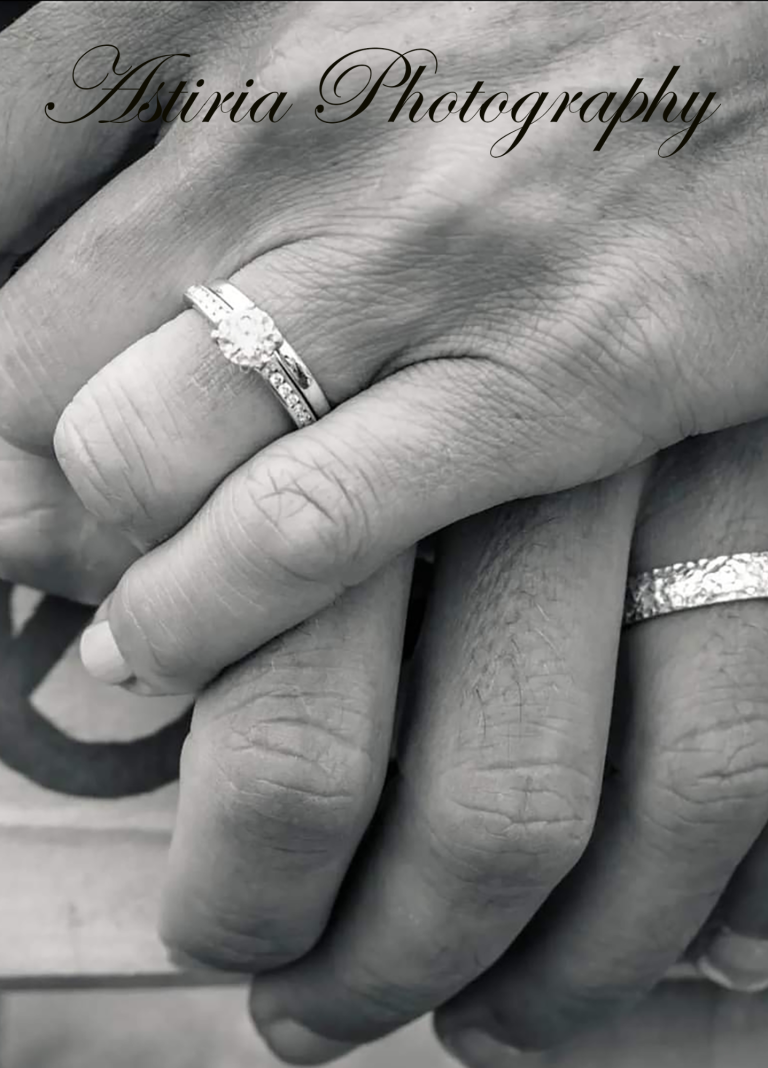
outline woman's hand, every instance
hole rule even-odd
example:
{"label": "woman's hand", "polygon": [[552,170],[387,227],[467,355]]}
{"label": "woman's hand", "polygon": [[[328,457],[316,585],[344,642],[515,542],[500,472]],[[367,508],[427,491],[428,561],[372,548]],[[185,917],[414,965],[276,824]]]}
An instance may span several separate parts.
{"label": "woman's hand", "polygon": [[[300,6],[258,27],[259,7],[197,4],[195,21],[185,29],[186,66],[212,85],[237,85],[251,75],[290,94],[292,111],[278,123],[175,122],[157,147],[89,200],[13,278],[2,295],[0,424],[15,443],[44,450],[73,389],[91,379],[58,424],[57,450],[69,478],[91,511],[155,549],[130,569],[110,600],[109,622],[88,645],[93,670],[114,679],[133,675],[154,692],[193,690],[270,638],[313,614],[428,533],[496,503],[605,476],[690,433],[750,419],[768,411],[764,350],[765,151],[760,136],[765,86],[753,77],[765,55],[766,17],[760,7],[662,5],[452,5],[443,11],[433,4]],[[671,132],[660,116],[617,129],[595,162],[595,124],[540,121],[507,157],[489,156],[502,122],[390,123],[393,89],[348,124],[323,124],[314,113],[320,76],[337,55],[373,44],[412,49],[424,41],[441,58],[434,93],[483,77],[487,86],[627,87],[640,75],[656,86],[684,54],[689,59],[684,94],[714,84],[728,106],[703,123],[680,153],[660,160],[657,147]],[[221,360],[195,312],[177,314],[186,284],[227,274],[272,315],[339,407],[317,425],[263,448],[287,427],[272,395]],[[57,145],[91,120],[49,134]],[[157,16],[169,41],[173,5]]]}

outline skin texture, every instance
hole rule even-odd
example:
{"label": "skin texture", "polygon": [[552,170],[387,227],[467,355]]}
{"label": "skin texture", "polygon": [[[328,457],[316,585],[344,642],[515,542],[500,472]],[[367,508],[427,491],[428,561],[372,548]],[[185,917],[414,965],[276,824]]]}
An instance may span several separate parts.
{"label": "skin texture", "polygon": [[[56,451],[75,489],[93,513],[133,534],[168,539],[131,568],[111,598],[109,618],[118,645],[133,674],[157,692],[195,690],[232,662],[326,605],[421,537],[480,509],[607,475],[688,434],[761,415],[768,402],[763,371],[762,228],[765,173],[752,68],[761,61],[764,18],[758,8],[702,7],[706,42],[693,49],[687,16],[672,5],[601,7],[601,21],[579,5],[461,7],[445,26],[433,4],[385,8],[371,26],[369,6],[309,7],[254,34],[252,54],[228,47],[235,31],[249,39],[249,10],[226,4],[199,14],[218,30],[194,54],[209,84],[238,84],[256,63],[262,85],[283,87],[295,104],[282,124],[173,124],[158,146],[75,214],[5,287],[0,427],[17,446],[45,449],[58,417],[78,385],[93,379],[58,425]],[[313,115],[319,78],[330,56],[367,45],[371,35],[429,39],[444,58],[434,91],[483,70],[489,83],[589,84],[591,70],[621,86],[629,69],[655,79],[686,46],[697,85],[718,82],[731,114],[703,124],[688,150],[663,162],[656,153],[669,128],[660,119],[623,131],[595,168],[590,125],[540,123],[528,151],[500,160],[489,157],[497,128],[469,123],[418,128],[386,122],[392,104],[383,98],[352,122],[331,130]],[[185,284],[223,273],[260,300],[315,369],[338,409],[319,424],[246,458],[276,434],[271,397],[236,391],[252,417],[229,422],[249,436],[220,451],[209,419],[191,449],[182,423],[191,391],[216,399],[210,348],[195,358],[206,331],[193,312],[174,319]],[[167,480],[185,486],[183,464],[197,465],[201,456],[212,459],[193,497],[169,520],[155,514]],[[162,377],[163,406],[134,368],[159,344],[184,362]],[[36,373],[54,343],[43,328],[30,339],[26,325],[45,282],[46,317],[59,354],[55,375]],[[253,604],[228,611],[227,589],[238,589]],[[93,373],[132,343],[130,355],[94,379]],[[175,437],[185,456],[178,477],[168,439]],[[733,55],[717,47],[726,17]],[[512,51],[499,29],[512,22],[518,27]],[[195,520],[169,536],[208,497]],[[106,294],[122,293],[119,317]],[[171,185],[179,191],[171,202],[157,193]]]}
{"label": "skin texture", "polygon": [[[613,691],[627,560],[635,567],[765,547],[763,424],[655,454],[686,436],[751,420],[768,412],[764,335],[765,152],[762,137],[766,19],[759,6],[646,4],[450,5],[429,4],[272,6],[199,3],[182,29],[179,4],[149,6],[145,20],[126,19],[124,4],[101,8],[99,36],[139,52],[145,39],[194,55],[194,74],[228,89],[257,72],[264,88],[286,88],[294,108],[282,124],[171,126],[156,147],[66,218],[121,159],[147,149],[146,127],[50,123],[39,108],[11,131],[2,242],[9,255],[37,244],[40,218],[64,224],[0,291],[0,426],[54,480],[53,445],[73,492],[56,483],[55,505],[102,532],[111,547],[100,580],[108,591],[136,552],[144,553],[117,584],[103,613],[132,672],[153,693],[202,689],[187,747],[163,923],[167,942],[208,961],[267,975],[254,986],[253,1015],[275,1050],[296,1063],[316,1063],[438,1007],[437,1030],[457,1050],[470,1027],[524,1049],[559,1041],[647,990],[697,933],[768,818],[763,604],[729,606],[653,623],[627,635],[621,661],[626,690]],[[626,87],[641,74],[655,85],[684,54],[687,91],[714,86],[730,104],[669,161],[657,154],[670,129],[658,120],[617,130],[595,163],[595,124],[538,124],[508,158],[490,157],[497,126],[387,124],[392,99],[333,130],[314,117],[318,81],[329,60],[379,39],[402,49],[427,43],[441,59],[433,93],[470,84],[541,86]],[[338,408],[313,428],[291,435],[274,398],[219,358],[199,317],[180,308],[184,286],[222,275],[272,313]],[[396,738],[399,769],[371,826],[394,733],[396,681],[414,542],[449,525],[438,543],[438,568],[411,691]],[[17,45],[34,41],[72,65],[96,5],[43,5],[0,39],[0,68],[23,80]],[[83,108],[63,77],[56,113]],[[81,185],[83,158],[100,160],[87,191]],[[56,183],[35,179],[55,159]],[[602,783],[613,706],[609,777]]]}

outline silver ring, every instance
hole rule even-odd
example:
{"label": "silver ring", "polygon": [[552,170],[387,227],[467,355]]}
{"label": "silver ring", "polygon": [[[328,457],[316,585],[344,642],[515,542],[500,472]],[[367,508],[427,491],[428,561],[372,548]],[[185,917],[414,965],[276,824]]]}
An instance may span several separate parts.
{"label": "silver ring", "polygon": [[330,411],[330,405],[323,391],[307,366],[284,337],[270,316],[231,283],[216,280],[208,285],[192,285],[184,293],[187,303],[201,313],[214,328],[211,335],[225,359],[240,367],[256,370],[273,391],[298,428],[315,422]]}
{"label": "silver ring", "polygon": [[768,552],[749,552],[669,565],[631,576],[627,585],[623,622],[626,626],[675,612],[724,603],[768,598]]}

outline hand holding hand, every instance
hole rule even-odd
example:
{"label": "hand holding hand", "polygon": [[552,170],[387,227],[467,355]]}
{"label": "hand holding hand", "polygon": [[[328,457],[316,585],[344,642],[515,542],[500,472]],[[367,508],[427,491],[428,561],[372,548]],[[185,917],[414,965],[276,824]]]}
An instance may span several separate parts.
{"label": "hand holding hand", "polygon": [[[0,422],[9,438],[26,447],[45,448],[73,391],[88,382],[59,422],[56,450],[73,485],[92,513],[154,549],[130,569],[110,600],[110,677],[133,675],[155,692],[193,690],[275,635],[313,614],[425,535],[504,500],[575,485],[632,464],[686,435],[748,420],[768,412],[768,386],[764,366],[764,148],[758,135],[765,87],[750,75],[764,53],[766,25],[761,9],[702,5],[697,29],[706,28],[686,89],[716,84],[730,108],[700,126],[685,149],[666,161],[658,157],[662,118],[614,131],[595,167],[593,126],[541,122],[502,160],[488,155],[499,125],[388,123],[391,106],[383,97],[349,124],[323,125],[314,114],[318,81],[330,58],[384,39],[405,46],[424,38],[441,61],[434,88],[481,71],[489,85],[545,84],[589,86],[592,70],[611,85],[669,70],[689,48],[690,8],[652,5],[574,9],[568,5],[452,5],[441,20],[433,3],[397,7],[314,5],[262,25],[258,6],[199,4],[188,47],[208,84],[238,84],[257,71],[262,85],[283,87],[294,105],[284,122],[172,124],[158,145],[76,213],[13,278],[2,295]],[[186,285],[227,275],[274,318],[338,408],[316,425],[265,447],[288,427],[271,394],[222,361],[195,312],[179,312]],[[719,45],[725,21],[741,60],[727,63]],[[153,29],[169,40],[172,8],[162,8]],[[50,124],[52,146],[77,128]]]}

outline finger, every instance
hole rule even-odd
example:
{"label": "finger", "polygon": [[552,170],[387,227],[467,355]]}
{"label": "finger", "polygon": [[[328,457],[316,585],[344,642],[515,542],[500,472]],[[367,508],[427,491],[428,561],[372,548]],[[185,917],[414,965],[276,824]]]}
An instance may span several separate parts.
{"label": "finger", "polygon": [[[259,374],[249,373],[225,360],[210,337],[210,327],[196,311],[186,311],[130,346],[91,378],[66,408],[55,431],[56,456],[81,500],[96,517],[123,530],[143,549],[171,536],[195,513],[224,477],[294,425]],[[312,257],[291,246],[268,254],[234,274],[232,281],[245,292],[256,294],[279,320],[281,309],[296,308],[289,340],[298,347],[317,333],[314,314],[324,288],[321,261],[331,250],[316,250]],[[392,339],[369,345],[351,366],[347,356],[352,341],[337,330],[332,335],[321,332],[313,367],[330,399],[335,402],[368,386]],[[351,326],[365,314],[365,278],[348,287],[346,307]]]}
{"label": "finger", "polygon": [[[615,751],[608,757],[615,770],[604,786],[595,833],[582,862],[556,892],[512,952],[437,1015],[439,1033],[469,1066],[484,1063],[481,1045],[491,1038],[521,1049],[549,1047],[560,1042],[646,990],[673,964],[704,922],[734,870],[768,819],[768,666],[765,655],[767,604],[754,601],[668,616],[629,629],[625,641],[628,692],[620,695]],[[768,431],[763,424],[672,451],[649,486],[634,553],[634,569],[763,546],[768,518],[764,492]]]}
{"label": "finger", "polygon": [[[140,337],[156,329],[182,310],[182,294],[188,284],[216,273],[230,274],[269,245],[281,245],[279,216],[274,197],[262,191],[256,206],[249,206],[248,226],[244,228],[239,184],[209,173],[219,165],[216,154],[198,160],[187,143],[179,149],[175,127],[155,148],[119,174],[69,218],[13,276],[0,294],[0,433],[17,446],[32,451],[49,452],[56,421],[75,393],[97,370]],[[58,128],[55,136],[75,145],[75,159],[80,160],[77,131],[151,129],[156,136],[158,127],[137,122],[101,125],[93,119]],[[133,5],[109,4],[107,9],[127,9],[134,29],[143,26],[156,49],[166,33],[175,34],[174,5],[154,5],[162,13],[164,32],[153,39],[152,25],[135,18]],[[29,154],[37,174],[50,184],[51,169]],[[192,8],[192,19],[203,18],[210,5],[203,3]],[[195,181],[179,180],[189,167],[194,170]],[[92,17],[89,4],[83,4],[84,18]],[[190,225],[190,220],[207,220],[206,226]],[[272,214],[272,225],[259,225]]]}
{"label": "finger", "polygon": [[[137,340],[170,320],[182,310],[182,293],[192,282],[229,275],[268,251],[301,242],[302,248],[318,235],[317,219],[295,206],[303,200],[289,191],[306,180],[306,155],[262,150],[269,125],[249,122],[237,130],[240,149],[233,153],[232,126],[215,132],[213,125],[175,123],[154,148],[88,200],[14,276],[0,300],[0,433],[19,447],[37,452],[49,452],[55,424],[67,403],[95,372]],[[242,23],[249,34],[268,30],[271,17],[280,13],[279,5],[250,3],[241,13],[237,7],[202,3],[183,8],[186,33],[202,44],[201,80],[248,81],[250,60],[218,46],[209,29],[214,10]],[[142,19],[131,20],[151,42],[152,50],[178,34],[177,4],[151,5],[162,25],[157,33]],[[307,83],[307,70],[300,51],[279,51],[279,78]],[[128,122],[102,125],[92,120],[61,128],[68,134],[84,129],[144,129],[158,135],[157,123]],[[191,59],[173,55],[144,93],[149,97],[160,76],[171,86],[178,73],[173,62],[189,63]],[[347,257],[356,261],[363,251],[351,240]],[[366,338],[356,337],[355,349],[363,349]],[[85,17],[93,17],[92,5],[84,4]],[[363,314],[372,319],[369,296]],[[321,258],[317,268],[322,275],[327,266]],[[129,8],[115,3],[108,8]]]}
{"label": "finger", "polygon": [[96,604],[102,600],[137,556],[135,549],[116,531],[101,524],[85,510],[54,461],[20,452],[0,440],[0,579],[23,584],[73,600]]}
{"label": "finger", "polygon": [[[169,293],[160,282],[153,296],[146,261],[156,263],[159,273],[176,271],[171,252],[159,247],[153,233],[153,209],[148,199],[153,184],[146,174],[158,175],[159,149],[126,170],[64,224],[8,281],[0,293],[0,434],[23,449],[50,452],[54,427],[64,405],[99,366],[179,309],[177,292]],[[120,292],[120,316],[114,313],[115,294]]]}
{"label": "finger", "polygon": [[[389,559],[434,531],[503,500],[509,493],[508,439],[501,432],[502,414],[495,409],[500,376],[483,362],[445,360],[406,369],[351,400],[314,425],[272,444],[226,479],[188,526],[134,566],[110,599],[109,625],[90,635],[86,667],[105,681],[135,676],[153,693],[190,692],[267,640],[329,604],[344,588],[363,580]],[[532,488],[535,472],[527,462],[512,495],[524,494]],[[571,479],[582,459],[575,453],[566,479]]]}
{"label": "finger", "polygon": [[399,749],[402,778],[393,782],[374,834],[348,882],[333,923],[317,950],[293,966],[256,984],[251,1004],[258,1026],[279,1056],[292,1062],[317,1063],[330,1058],[323,1038],[309,1044],[309,1032],[337,1041],[368,1041],[435,1008],[492,964],[579,857],[589,837],[598,799],[610,712],[627,559],[641,479],[635,471],[629,476],[528,504],[517,503],[466,521],[439,541],[435,586],[425,624],[413,706],[407,709]]}
{"label": "finger", "polygon": [[162,928],[169,945],[218,966],[256,973],[302,956],[319,938],[347,868],[377,804],[388,762],[412,558],[410,552],[309,622],[279,638],[217,681],[198,701],[182,761],[180,802],[170,859]]}
{"label": "finger", "polygon": [[[322,421],[326,429],[309,428],[300,445],[281,446],[280,471],[269,472],[266,456],[244,477],[251,488],[240,496],[270,497],[273,507],[257,499],[257,536],[280,543],[268,561],[262,551],[253,554],[255,569],[303,574],[307,583],[295,582],[296,597],[280,595],[284,627],[317,610],[345,586],[374,572],[384,561],[434,529],[505,500],[589,481],[639,460],[690,431],[761,413],[765,402],[762,366],[762,303],[754,301],[754,287],[735,287],[741,304],[726,317],[729,325],[740,319],[739,389],[721,377],[724,320],[688,281],[701,267],[687,246],[673,249],[689,267],[680,307],[671,307],[670,291],[657,283],[638,297],[638,249],[617,245],[615,228],[584,257],[584,284],[574,284],[571,266],[551,257],[551,221],[541,240],[538,274],[522,254],[510,265],[510,235],[479,226],[466,241],[467,257],[490,288],[475,294],[467,290],[465,261],[452,254],[455,221],[465,211],[475,220],[474,189],[447,220],[433,204],[427,227],[395,224],[396,242],[383,225],[365,228],[349,261],[331,260],[304,313],[325,348],[336,345],[350,365],[373,344],[385,347],[380,375],[414,359],[432,362],[394,374],[393,381]],[[214,262],[225,269],[293,240],[296,255],[312,257],[313,250],[343,247],[349,237],[326,219],[313,233],[310,215],[295,208],[312,200],[280,131],[271,133],[262,196],[247,237],[243,232],[241,207],[226,183],[220,197],[182,192],[177,241],[163,222],[156,231],[169,245],[176,281],[209,276]],[[132,624],[123,618],[126,663],[134,672],[161,687],[190,689],[226,665],[211,636],[190,634],[187,648],[174,621],[171,591],[167,627],[153,604],[159,635],[143,634],[139,605]],[[268,641],[257,620],[229,620],[209,607],[220,591],[202,591],[198,620],[206,620],[237,657],[250,651],[236,646],[246,632]],[[361,268],[359,251],[378,251],[364,304],[354,288],[352,319],[345,319],[348,282]],[[226,212],[221,224],[190,247],[183,219],[204,217],[211,201],[218,220],[219,198]],[[668,226],[649,233],[641,255],[655,266],[670,259]],[[278,198],[274,161],[286,165],[294,214]],[[160,313],[175,277],[173,269],[164,271],[153,306]],[[274,517],[275,502],[303,499],[309,482],[310,501]],[[235,494],[227,490],[219,500],[231,502],[207,513],[225,520]],[[414,273],[429,254],[433,272],[418,271],[418,302],[414,297]],[[269,582],[253,596],[270,606],[274,599]],[[759,178],[755,169],[739,175],[751,190]],[[185,565],[178,564],[173,588],[183,589]],[[146,299],[149,279],[140,278],[135,289]],[[329,529],[325,498],[332,502],[334,529]],[[409,425],[394,421],[398,402]],[[393,487],[405,484],[414,491],[398,497]],[[726,174],[713,163],[714,180],[725,182]],[[293,321],[279,319],[293,341]],[[170,576],[169,556],[162,556],[162,571]],[[511,300],[509,278],[521,288]],[[212,517],[207,530],[225,525]],[[207,539],[205,561],[215,550]],[[314,368],[315,349],[305,351]],[[700,363],[711,356],[714,370]],[[681,377],[679,365],[693,370]]]}
{"label": "finger", "polygon": [[755,993],[768,989],[768,829],[764,829],[747,856],[738,868],[716,910],[707,936],[698,942],[697,964],[700,970],[710,980],[730,990]]}
{"label": "finger", "polygon": [[[98,113],[90,121],[68,122],[93,106],[93,93],[84,92],[79,86],[97,87],[110,74],[114,62],[122,72],[140,54],[143,61],[162,49],[169,35],[158,10],[141,3],[138,18],[135,4],[78,2],[63,3],[41,2],[0,33],[0,66],[6,98],[12,94],[12,103],[4,110],[3,151],[0,157],[0,188],[3,192],[0,210],[0,253],[23,253],[36,246],[133,155],[148,148],[158,131],[142,122],[100,123]],[[181,78],[183,58],[166,64]],[[116,47],[98,42],[120,41],[122,59]],[[90,47],[90,54],[77,62]]]}

